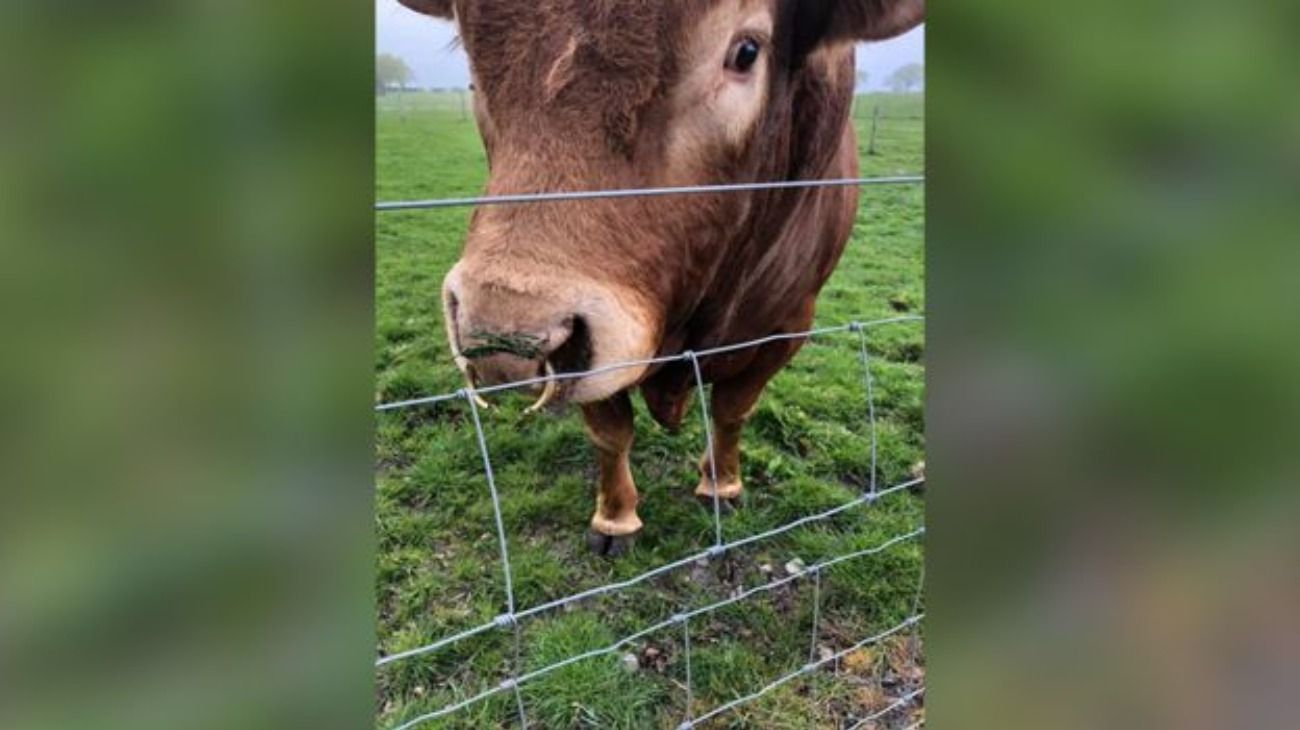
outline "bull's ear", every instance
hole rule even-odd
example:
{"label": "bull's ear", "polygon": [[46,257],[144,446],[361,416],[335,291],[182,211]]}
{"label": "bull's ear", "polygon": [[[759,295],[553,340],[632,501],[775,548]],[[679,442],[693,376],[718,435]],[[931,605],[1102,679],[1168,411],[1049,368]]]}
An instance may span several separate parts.
{"label": "bull's ear", "polygon": [[841,41],[873,41],[887,39],[904,33],[922,22],[925,14],[925,0],[797,0],[795,52],[807,53],[820,44]]}
{"label": "bull's ear", "polygon": [[435,17],[449,19],[453,19],[454,15],[453,0],[399,0],[400,3],[408,8],[417,12]]}

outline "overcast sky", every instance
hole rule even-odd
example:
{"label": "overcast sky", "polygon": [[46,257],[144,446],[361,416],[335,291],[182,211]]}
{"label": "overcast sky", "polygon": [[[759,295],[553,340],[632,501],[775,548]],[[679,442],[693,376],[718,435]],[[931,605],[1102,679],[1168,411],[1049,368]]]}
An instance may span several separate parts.
{"label": "overcast sky", "polygon": [[[451,23],[426,17],[406,9],[395,0],[376,0],[376,50],[402,57],[414,73],[413,84],[422,87],[464,88],[469,82],[467,63],[463,51],[449,47],[455,33]],[[857,56],[857,67],[869,73],[867,89],[883,89],[885,78],[897,67],[912,62],[923,63],[924,47],[924,25],[904,35],[887,41],[860,46]]]}

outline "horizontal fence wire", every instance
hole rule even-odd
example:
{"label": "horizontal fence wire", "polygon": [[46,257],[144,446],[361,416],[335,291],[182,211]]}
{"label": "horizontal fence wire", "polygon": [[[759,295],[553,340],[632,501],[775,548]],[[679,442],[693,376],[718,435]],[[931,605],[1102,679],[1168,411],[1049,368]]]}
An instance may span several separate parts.
{"label": "horizontal fence wire", "polygon": [[[521,621],[580,601],[627,589],[701,560],[718,557],[734,549],[781,535],[802,526],[815,523],[921,485],[923,476],[877,491],[877,440],[875,402],[866,343],[867,330],[885,325],[924,321],[923,316],[907,315],[819,328],[797,333],[780,333],[753,340],[672,355],[612,364],[581,372],[558,373],[482,388],[468,387],[449,393],[378,404],[374,410],[382,412],[463,400],[469,408],[493,510],[506,598],[505,611],[490,621],[424,645],[378,658],[375,667],[434,652],[494,630],[511,630],[514,641],[514,657],[510,677],[471,696],[410,719],[394,729],[403,730],[445,716],[503,693],[513,693],[521,728],[529,727],[521,686],[573,664],[611,654],[650,634],[680,625],[685,643],[687,710],[678,730],[687,730],[756,699],[785,684],[838,661],[844,656],[920,623],[925,614],[920,611],[924,574],[922,570],[910,616],[892,627],[823,658],[816,660],[821,610],[823,571],[845,561],[871,556],[925,534],[924,525],[886,540],[876,546],[836,556],[702,607],[687,610],[624,637],[605,647],[581,653],[525,673],[522,669],[520,642]],[[714,492],[714,543],[706,549],[622,581],[613,582],[522,609],[516,607],[507,543],[488,444],[479,413],[480,395],[534,386],[547,382],[583,378],[620,369],[689,361],[700,396],[706,434],[710,432],[710,415],[704,401],[700,359],[784,340],[811,338],[841,332],[857,332],[868,406],[871,472],[867,491],[847,503],[750,536],[723,541],[711,437],[706,454]],[[750,693],[720,705],[701,715],[694,716],[689,620],[808,577],[814,582],[814,601],[809,662]],[[673,187],[518,194],[376,203],[376,211],[390,211],[492,205],[782,189],[925,183],[922,175]],[[857,720],[854,729],[865,725],[916,700],[925,687],[903,696],[882,710]]]}
{"label": "horizontal fence wire", "polygon": [[867,177],[724,184],[580,191],[507,194],[471,197],[379,202],[375,204],[375,211],[390,211],[545,202],[552,202],[693,194],[703,194],[784,189],[882,185],[919,184],[924,182],[923,175],[899,175],[895,176]]}
{"label": "horizontal fence wire", "polygon": [[[835,333],[861,330],[893,324],[924,321],[924,317],[917,315],[906,315],[866,321],[853,321],[844,325],[830,326],[794,333],[782,333],[744,342],[666,356],[620,362],[585,371],[565,372],[531,378],[518,381],[473,389],[472,394],[484,395],[543,384],[549,381],[562,381],[583,378],[628,368],[680,362],[689,362],[693,357],[700,358],[723,354],[784,340],[810,338]],[[416,406],[429,405],[465,398],[468,388],[453,392],[375,405],[375,411],[388,411]]]}
{"label": "horizontal fence wire", "polygon": [[821,659],[807,664],[771,682],[755,692],[730,701],[692,720],[679,725],[677,730],[687,730],[706,720],[724,713],[760,697],[795,679],[804,676],[867,646],[872,645],[884,639],[918,623],[924,618],[924,614],[915,614],[886,630],[861,640],[847,648]]}
{"label": "horizontal fence wire", "polygon": [[924,691],[924,687],[907,693],[899,698],[889,705],[867,716],[862,718],[846,730],[859,730],[868,724],[913,703]]}

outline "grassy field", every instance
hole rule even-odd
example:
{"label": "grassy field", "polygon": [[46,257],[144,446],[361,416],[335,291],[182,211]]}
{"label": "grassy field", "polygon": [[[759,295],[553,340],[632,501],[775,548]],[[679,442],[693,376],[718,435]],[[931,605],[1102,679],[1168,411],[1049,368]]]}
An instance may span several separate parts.
{"label": "grassy field", "polygon": [[[502,396],[484,417],[507,528],[517,605],[525,607],[636,574],[703,549],[712,542],[712,517],[691,498],[703,439],[696,408],[678,435],[663,433],[639,404],[632,467],[642,494],[645,529],[632,553],[614,561],[588,555],[583,538],[593,505],[594,463],[576,411],[522,418],[527,396]],[[487,621],[503,611],[504,597],[493,518],[479,455],[463,402],[378,415],[376,452],[377,630],[381,655],[415,647]],[[743,466],[747,491],[740,509],[723,520],[727,538],[748,535],[851,500],[869,481],[868,419],[856,334],[844,333],[813,341],[770,385],[745,433]],[[525,671],[583,651],[602,647],[649,624],[785,574],[785,564],[797,557],[808,563],[874,545],[915,528],[923,520],[923,495],[900,492],[871,505],[622,591],[522,622],[522,663]],[[459,253],[469,213],[467,209],[377,214],[376,401],[386,401],[450,391],[462,386],[447,351],[438,303],[440,281]],[[523,686],[530,727],[674,728],[684,716],[686,699],[679,629],[649,636],[626,650],[640,658],[634,671],[618,656],[587,660]],[[835,275],[821,294],[817,316],[820,326],[923,311],[923,188],[919,186],[865,187],[852,240]],[[694,709],[697,714],[756,689],[807,661],[812,620],[811,581],[798,581],[692,622]],[[472,195],[480,191],[486,166],[473,123],[462,119],[457,94],[415,93],[378,100],[376,198],[386,200]],[[717,728],[838,728],[917,686],[922,674],[919,637],[901,637],[846,657],[839,667],[797,680],[710,723]],[[498,630],[378,670],[375,726],[387,728],[495,685],[508,675],[514,656],[510,633]],[[839,650],[910,615],[921,567],[922,545],[911,540],[874,556],[838,564],[822,577],[821,650]],[[879,434],[879,484],[903,482],[923,455],[923,328],[914,322],[869,332]],[[864,176],[923,171],[922,97],[880,94],[860,98],[857,113]],[[514,723],[514,698],[507,692],[426,726],[481,729]],[[872,105],[883,107],[874,156],[865,154]],[[916,718],[915,711],[887,714],[875,727],[900,729]]]}

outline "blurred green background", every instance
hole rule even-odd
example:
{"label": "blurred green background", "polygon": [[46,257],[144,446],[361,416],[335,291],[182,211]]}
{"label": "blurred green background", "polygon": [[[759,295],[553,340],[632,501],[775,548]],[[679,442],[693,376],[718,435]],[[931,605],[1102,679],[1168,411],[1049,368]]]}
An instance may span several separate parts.
{"label": "blurred green background", "polygon": [[4,335],[0,384],[0,728],[199,728],[362,727],[369,723],[372,685],[371,506],[372,33],[373,8],[361,2],[344,9],[294,2],[7,2],[0,11],[0,313]]}
{"label": "blurred green background", "polygon": [[1295,225],[1300,193],[1300,74],[1293,31],[1300,26],[1300,6],[1290,4],[1185,2],[1074,4],[1006,2],[935,5],[928,27],[928,199],[930,612],[928,719],[941,728],[1201,728],[1294,726],[1300,673],[1300,531],[1296,530],[1300,341],[1300,240]]}

